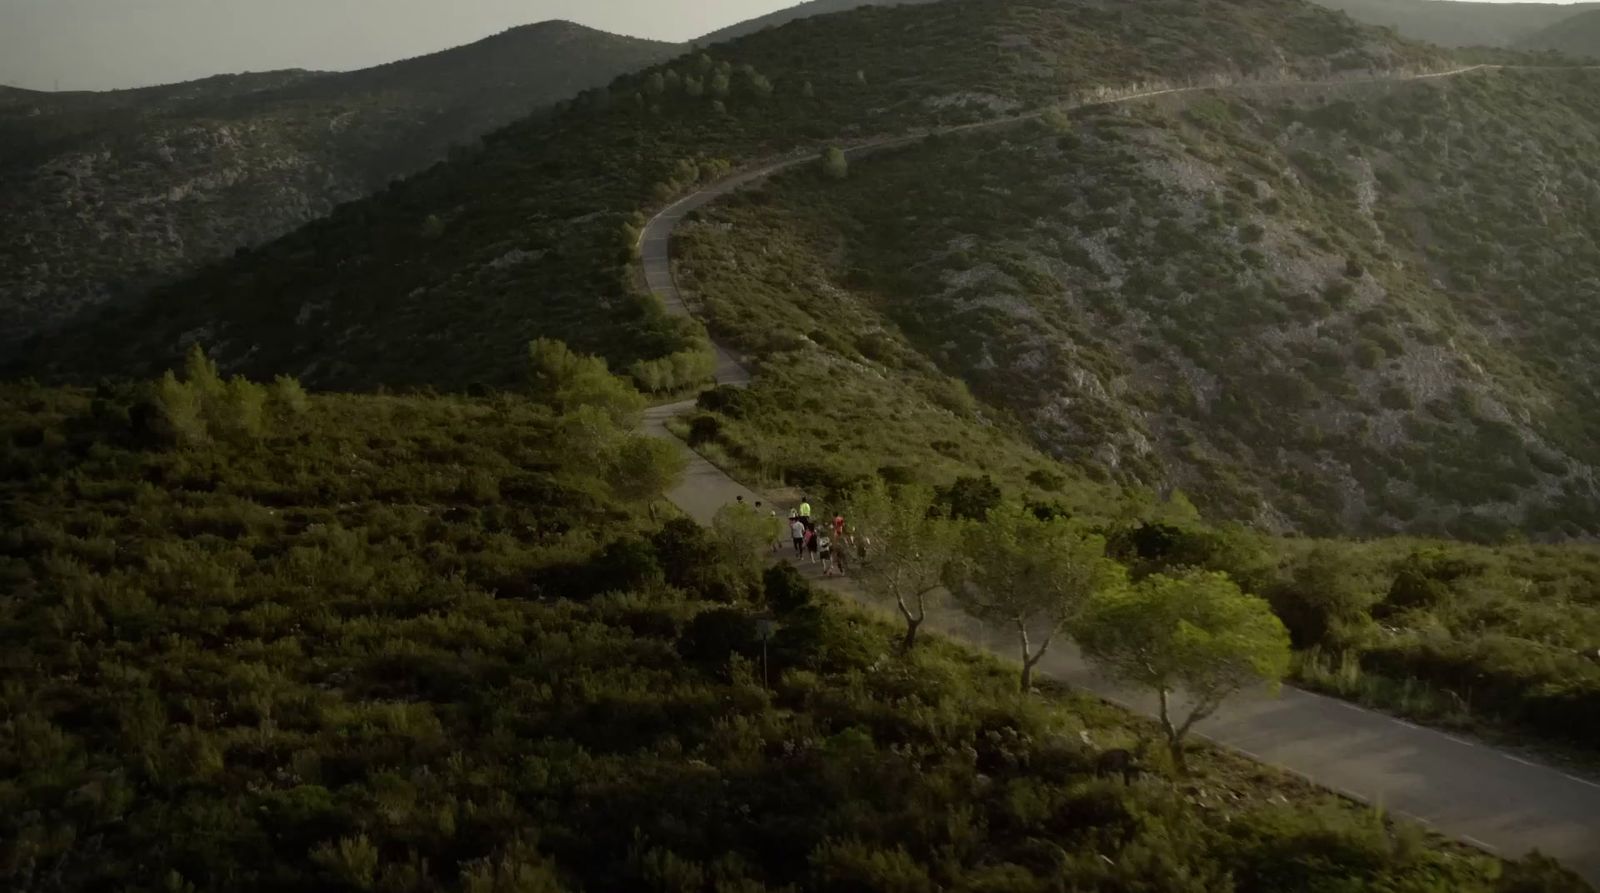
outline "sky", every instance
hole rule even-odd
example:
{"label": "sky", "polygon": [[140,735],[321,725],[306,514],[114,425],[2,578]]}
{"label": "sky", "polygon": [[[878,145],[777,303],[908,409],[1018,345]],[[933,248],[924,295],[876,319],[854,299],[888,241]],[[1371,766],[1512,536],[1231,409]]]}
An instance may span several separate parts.
{"label": "sky", "polygon": [[366,67],[469,43],[511,27],[551,19],[566,19],[609,31],[669,41],[685,41],[721,27],[792,5],[800,0],[0,0],[0,84],[39,90],[103,90],[182,81],[223,73],[291,68],[342,70]]}
{"label": "sky", "polygon": [[608,31],[670,41],[684,41],[737,22],[796,4],[800,0],[0,0],[0,84],[38,90],[104,90],[182,81],[223,73],[293,68],[348,70],[420,55],[471,42],[515,26],[552,19],[566,19]]}

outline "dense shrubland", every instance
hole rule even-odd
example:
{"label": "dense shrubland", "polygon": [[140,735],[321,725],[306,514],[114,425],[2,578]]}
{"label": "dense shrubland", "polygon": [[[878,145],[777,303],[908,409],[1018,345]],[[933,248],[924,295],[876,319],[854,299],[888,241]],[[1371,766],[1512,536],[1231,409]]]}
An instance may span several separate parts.
{"label": "dense shrubland", "polygon": [[[1519,96],[1524,107],[1562,95],[1581,106],[1577,72],[1396,89],[1367,100],[1256,105],[1203,100],[1170,112],[1147,109],[944,140],[859,162],[844,183],[804,170],[700,212],[680,239],[680,277],[697,292],[714,331],[749,354],[760,372],[750,394],[702,400],[702,450],[745,475],[841,491],[872,477],[931,486],[988,473],[1012,496],[1135,530],[1165,511],[1138,549],[1188,551],[1184,563],[1223,570],[1274,605],[1298,648],[1299,680],[1426,719],[1591,750],[1595,732],[1582,721],[1600,695],[1600,624],[1594,587],[1600,553],[1586,544],[1481,546],[1402,538],[1356,543],[1281,539],[1198,523],[1198,515],[1141,500],[1137,485],[1182,472],[1211,520],[1244,495],[1302,509],[1318,530],[1339,530],[1337,496],[1326,477],[1326,458],[1349,460],[1372,486],[1376,510],[1425,530],[1500,539],[1508,527],[1496,504],[1509,487],[1535,531],[1578,533],[1589,525],[1581,466],[1549,449],[1582,457],[1587,348],[1580,308],[1592,242],[1564,237],[1523,255],[1509,248],[1534,230],[1522,214],[1568,214],[1580,231],[1589,212],[1581,165],[1563,173],[1577,185],[1539,212],[1511,200],[1520,184],[1552,174],[1528,158],[1514,171],[1490,142],[1516,138],[1555,148],[1588,132],[1576,121],[1562,136],[1483,123],[1479,130],[1452,130],[1442,107],[1470,122]],[[1408,187],[1422,156],[1368,153],[1378,194],[1371,221],[1359,222],[1354,174],[1328,159],[1360,133],[1382,133],[1408,119],[1419,133],[1449,133],[1454,152],[1478,152],[1490,171],[1472,189]],[[1223,150],[1260,163],[1216,200],[1160,217],[1171,196],[1152,173],[1216,170]],[[1320,258],[1319,292],[1291,299],[1228,285],[1263,264],[1294,264],[1293,244]],[[1079,438],[1043,437],[1043,448],[1082,457],[1073,470],[1027,463],[1025,415],[1059,389],[1071,400],[1047,419]],[[1417,402],[1412,392],[1430,381],[1407,357],[1436,357],[1452,340],[1462,358],[1437,362],[1438,374],[1484,390]],[[1363,439],[1293,422],[1359,421],[1366,412],[1415,440]],[[1281,116],[1305,148],[1270,163],[1274,149],[1239,132]],[[1247,459],[1273,443],[1307,457],[1270,477]],[[1487,290],[1413,281],[1418,267],[1483,278]],[[1406,243],[1402,229],[1421,220],[1452,233]],[[1109,265],[1124,272],[1121,290],[1089,287]],[[1279,334],[1322,330],[1317,353]],[[968,182],[974,189],[914,190],[914,182]],[[1111,469],[1131,490],[1087,484]],[[1126,213],[1160,215],[1155,227],[1130,227]],[[1564,258],[1574,278],[1540,271]],[[1489,204],[1503,214],[1465,228]],[[1067,234],[1050,234],[1039,221],[1066,221]],[[1108,451],[1146,438],[1150,451]],[[1494,394],[1521,419],[1498,417]],[[1068,176],[1093,157],[1093,175]]]}
{"label": "dense shrubland", "polygon": [[[1236,889],[1581,890],[1581,884],[1540,860],[1506,867],[1249,764],[1200,749],[1179,781],[1154,760],[1132,784],[1096,774],[1099,753],[1151,731],[1103,704],[1065,694],[1017,695],[1012,671],[934,638],[902,654],[893,629],[827,601],[782,567],[760,574],[736,511],[706,532],[685,520],[649,521],[647,496],[619,481],[610,458],[626,455],[637,395],[592,360],[545,341],[531,351],[526,384],[540,399],[306,395],[286,380],[268,388],[219,377],[199,354],[181,377],[90,392],[6,385],[0,424],[7,524],[0,555],[8,595],[0,603],[0,877],[25,889],[744,890]],[[777,621],[764,649],[760,619]]]}
{"label": "dense shrubland", "polygon": [[848,182],[828,183],[805,171],[783,176],[765,190],[722,202],[684,230],[680,261],[716,332],[747,351],[785,363],[806,349],[943,388],[954,378],[994,411],[1014,416],[1040,447],[1096,475],[1139,486],[1182,485],[1208,513],[1280,531],[1442,534],[1478,540],[1567,537],[1600,531],[1593,509],[1592,344],[1583,308],[1596,277],[1595,174],[1582,148],[1600,137],[1581,115],[1596,94],[1592,72],[1504,72],[1391,88],[1351,88],[1289,102],[1189,98],[1167,110],[1133,106],[927,143],[858,162]]}
{"label": "dense shrubland", "polygon": [[229,76],[135,90],[51,93],[0,89],[0,191],[7,199],[0,222],[0,348],[9,354],[25,336],[49,331],[104,303],[131,300],[250,246],[260,245],[382,188],[393,179],[423,170],[492,130],[634,68],[669,58],[681,50],[673,45],[606,34],[558,21],[508,31],[472,45],[354,72],[285,71]]}

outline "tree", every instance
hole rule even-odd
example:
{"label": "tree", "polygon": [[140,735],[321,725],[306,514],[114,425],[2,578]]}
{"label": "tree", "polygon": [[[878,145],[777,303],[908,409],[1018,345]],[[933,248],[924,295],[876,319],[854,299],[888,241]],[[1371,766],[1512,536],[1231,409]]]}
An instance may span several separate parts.
{"label": "tree", "polygon": [[558,413],[568,413],[582,406],[594,407],[606,414],[619,428],[634,428],[645,404],[644,398],[628,383],[610,374],[604,359],[575,353],[559,340],[540,338],[530,344],[528,382],[532,397],[548,404]]}
{"label": "tree", "polygon": [[882,481],[874,480],[856,489],[846,500],[845,516],[854,535],[867,544],[867,557],[852,571],[857,581],[873,598],[894,603],[907,625],[901,649],[908,653],[915,645],[918,632],[927,617],[930,602],[942,586],[945,566],[952,556],[955,539],[954,525],[935,510],[933,490],[924,486],[905,486],[892,494]]}
{"label": "tree", "polygon": [[[1119,681],[1154,691],[1159,697],[1159,719],[1176,768],[1184,772],[1183,742],[1195,724],[1215,713],[1224,700],[1248,686],[1263,683],[1275,687],[1288,670],[1290,647],[1287,631],[1264,600],[1243,593],[1224,573],[1190,571],[1174,576],[1154,574],[1134,586],[1104,589],[1091,603],[1074,629],[1085,656],[1107,675]],[[1176,718],[1171,696],[1181,690],[1190,699],[1187,716]]]}
{"label": "tree", "polygon": [[711,533],[723,557],[728,564],[754,574],[761,561],[761,556],[772,541],[772,527],[770,517],[743,503],[724,505],[714,516],[711,525]]}
{"label": "tree", "polygon": [[936,495],[937,502],[947,508],[949,516],[956,519],[983,521],[993,509],[1001,504],[1003,496],[1001,491],[988,474],[981,477],[962,476],[957,478],[950,486],[938,488]]}
{"label": "tree", "polygon": [[1009,504],[990,512],[986,522],[966,525],[961,532],[964,539],[945,575],[947,586],[957,602],[981,620],[1014,628],[1018,636],[1022,666],[1019,686],[1024,693],[1031,689],[1033,668],[1044,657],[1056,635],[1068,625],[1091,597],[1105,590],[1119,588],[1126,584],[1126,569],[1105,555],[1105,540],[1064,519],[1041,519],[1018,504]]}
{"label": "tree", "polygon": [[824,175],[833,180],[842,180],[847,178],[849,169],[848,160],[843,150],[835,146],[831,146],[824,150],[821,156],[821,164]]}
{"label": "tree", "polygon": [[654,72],[647,77],[644,83],[644,92],[647,97],[657,97],[662,95],[665,89],[665,80],[664,75],[660,72]]}
{"label": "tree", "polygon": [[815,90],[811,81],[808,80],[803,83],[801,90],[802,98],[811,99],[815,98]]}
{"label": "tree", "polygon": [[731,81],[729,76],[721,71],[714,75],[710,83],[710,89],[713,96],[719,99],[724,99],[729,95],[731,87]]}
{"label": "tree", "polygon": [[651,520],[655,520],[655,500],[678,480],[687,462],[681,452],[673,443],[654,437],[636,436],[628,439],[623,443],[612,460],[607,479],[614,494],[625,503],[647,505]]}
{"label": "tree", "polygon": [[156,385],[153,402],[156,410],[157,429],[167,440],[186,445],[195,445],[206,442],[209,438],[202,402],[196,389],[181,381],[169,369]]}

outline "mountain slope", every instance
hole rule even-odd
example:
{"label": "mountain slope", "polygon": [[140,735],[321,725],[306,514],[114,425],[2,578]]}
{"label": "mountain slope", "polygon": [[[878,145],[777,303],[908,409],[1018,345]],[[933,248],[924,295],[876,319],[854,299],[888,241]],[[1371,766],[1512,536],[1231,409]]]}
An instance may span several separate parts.
{"label": "mountain slope", "polygon": [[940,0],[808,0],[799,4],[729,26],[710,33],[693,42],[699,46],[706,46],[730,40],[799,19],[848,11],[866,5],[887,6],[923,4]]}
{"label": "mountain slope", "polygon": [[1583,11],[1598,7],[1593,3],[1567,4],[1548,3],[1464,2],[1457,0],[1316,0],[1323,5],[1345,12],[1358,21],[1368,24],[1394,28],[1403,36],[1449,47],[1510,47],[1542,30]]}
{"label": "mountain slope", "polygon": [[89,306],[137,295],[246,246],[260,244],[442,158],[451,146],[469,143],[491,129],[674,52],[673,46],[604,34],[561,21],[517,29],[453,50],[351,73],[284,72],[218,77],[184,84],[109,93],[48,94],[7,90],[0,97],[0,277],[0,348],[64,321]]}
{"label": "mountain slope", "polygon": [[44,344],[17,363],[18,369],[49,376],[92,376],[162,369],[191,342],[202,341],[231,369],[293,373],[320,387],[455,386],[513,381],[522,344],[538,334],[558,337],[624,365],[680,349],[683,334],[636,300],[626,264],[643,210],[734,164],[782,151],[946,122],[975,121],[1127,84],[1192,78],[1303,77],[1439,62],[1428,53],[1365,30],[1326,10],[1297,2],[1162,2],[1123,8],[1045,0],[956,0],[922,6],[875,7],[799,20],[717,47],[715,57],[692,55],[588,94],[554,120],[524,122],[489,139],[483,151],[457,159],[261,249]]}
{"label": "mountain slope", "polygon": [[1207,743],[1190,745],[1187,775],[1173,780],[1158,755],[1114,779],[1105,754],[1159,733],[1117,707],[1053,684],[1019,696],[1014,669],[936,636],[899,655],[889,623],[843,607],[792,571],[762,577],[749,552],[682,519],[651,521],[645,506],[660,494],[630,483],[630,433],[588,404],[560,415],[526,397],[308,396],[282,380],[269,390],[192,373],[186,381],[91,391],[0,385],[0,503],[15,520],[0,537],[3,740],[0,761],[0,880],[11,890],[691,891],[754,893],[1119,890],[1255,893],[1280,889],[1588,893],[1587,885],[1538,859],[1509,862]]}
{"label": "mountain slope", "polygon": [[1553,51],[1576,57],[1600,57],[1600,9],[1592,9],[1555,24],[1516,42],[1516,49],[1534,51]]}
{"label": "mountain slope", "polygon": [[853,362],[868,357],[908,370],[923,362],[964,380],[981,400],[1021,417],[1038,443],[1059,457],[1127,483],[1184,487],[1208,513],[1289,532],[1426,532],[1495,540],[1510,528],[1546,538],[1598,534],[1600,342],[1590,311],[1600,292],[1600,77],[1593,72],[1484,72],[1449,79],[1238,97],[1220,94],[1086,113],[1055,131],[1037,128],[952,138],[855,164],[847,182],[823,187],[809,173],[783,177],[760,196],[718,207],[681,235],[689,286],[704,295],[714,329],[762,359],[786,348],[771,332],[805,332]]}

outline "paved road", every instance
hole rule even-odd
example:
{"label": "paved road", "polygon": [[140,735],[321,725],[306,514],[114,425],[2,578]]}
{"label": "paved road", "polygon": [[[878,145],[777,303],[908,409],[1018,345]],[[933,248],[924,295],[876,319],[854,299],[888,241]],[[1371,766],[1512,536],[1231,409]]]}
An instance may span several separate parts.
{"label": "paved road", "polygon": [[[1285,768],[1324,786],[1422,822],[1436,830],[1500,855],[1519,856],[1534,848],[1556,857],[1600,885],[1600,785],[1466,739],[1422,727],[1337,700],[1288,687],[1278,697],[1241,700],[1197,728],[1206,737],[1261,761]],[[650,221],[641,237],[643,265],[649,286],[675,313],[689,313],[672,278],[669,248],[672,231],[685,214],[735,190],[815,157],[809,153],[769,161],[712,185],[671,205]],[[682,482],[667,496],[688,514],[705,524],[721,506],[740,496],[752,502],[760,497],[685,447],[690,466]],[[1144,698],[1117,690],[1094,677],[1070,648],[1063,648],[1043,661],[1040,671],[1149,715],[1154,707]],[[1012,654],[1013,643],[949,618],[938,628],[970,638],[1004,656]],[[718,382],[745,385],[751,376],[734,354],[718,345]],[[671,437],[664,426],[667,419],[692,410],[692,401],[651,409],[645,426],[654,436]],[[854,156],[920,139],[923,134],[869,141],[846,150]],[[1195,87],[1140,91],[1097,102],[1124,102],[1174,93],[1227,88]],[[943,129],[941,133],[1001,126],[1034,117],[1028,115]],[[1412,80],[1453,76],[1499,66],[1471,66],[1463,69],[1410,76]],[[854,587],[834,584],[840,592],[860,599]],[[1265,85],[1247,84],[1240,89],[1259,89]]]}

